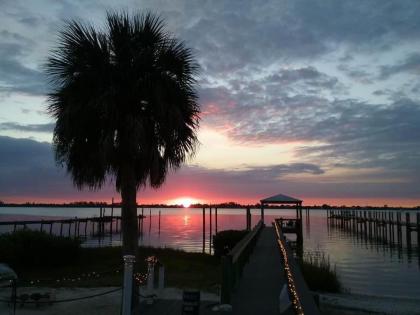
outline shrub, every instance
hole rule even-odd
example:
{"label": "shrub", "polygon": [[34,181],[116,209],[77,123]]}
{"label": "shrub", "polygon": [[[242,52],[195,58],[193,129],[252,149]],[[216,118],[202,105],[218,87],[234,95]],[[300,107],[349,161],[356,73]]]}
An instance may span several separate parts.
{"label": "shrub", "polygon": [[301,270],[304,278],[310,290],[315,291],[329,292],[336,293],[341,292],[341,284],[338,278],[335,267],[333,268],[330,263],[329,258],[322,252],[313,252],[309,253],[305,253],[301,262],[300,263]]}
{"label": "shrub", "polygon": [[26,229],[11,233],[0,235],[0,257],[2,261],[8,264],[17,271],[52,267],[73,262],[79,257],[81,240],[50,235],[44,232],[36,231]]}
{"label": "shrub", "polygon": [[226,230],[224,231],[218,232],[217,234],[213,236],[213,241],[214,255],[217,256],[221,256],[227,254],[245,235],[249,232],[245,230]]}

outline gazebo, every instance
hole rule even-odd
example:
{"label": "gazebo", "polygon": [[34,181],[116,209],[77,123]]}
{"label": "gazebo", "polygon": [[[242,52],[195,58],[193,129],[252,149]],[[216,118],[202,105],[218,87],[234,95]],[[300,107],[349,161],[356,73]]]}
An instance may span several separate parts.
{"label": "gazebo", "polygon": [[274,205],[285,205],[283,204],[291,205],[295,205],[296,207],[296,219],[302,219],[302,202],[304,201],[282,194],[278,194],[273,196],[260,200],[261,206],[261,219],[264,223],[264,208],[265,206]]}
{"label": "gazebo", "polygon": [[297,235],[297,243],[301,245],[303,241],[302,220],[302,202],[304,201],[282,194],[278,194],[273,196],[260,200],[261,206],[261,219],[264,224],[264,207],[271,205],[295,205],[296,209],[296,218],[294,219],[291,218],[285,221],[282,221],[285,219],[283,218],[279,220],[282,222],[287,222],[286,226],[283,226],[282,231],[285,233],[292,233]]}

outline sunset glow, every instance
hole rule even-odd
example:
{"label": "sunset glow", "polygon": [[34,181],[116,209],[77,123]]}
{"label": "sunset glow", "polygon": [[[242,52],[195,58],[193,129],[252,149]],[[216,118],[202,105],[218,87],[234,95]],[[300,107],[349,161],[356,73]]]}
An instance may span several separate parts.
{"label": "sunset glow", "polygon": [[187,197],[183,197],[169,201],[169,204],[171,204],[181,205],[185,208],[189,208],[193,203],[197,203],[199,202],[195,199]]}
{"label": "sunset glow", "polygon": [[[304,200],[304,204],[416,206],[420,205],[419,149],[420,145],[420,90],[418,81],[420,30],[415,13],[420,9],[417,1],[398,3],[399,10],[389,10],[394,4],[376,5],[374,1],[362,5],[351,2],[299,1],[266,1],[264,7],[252,1],[239,5],[209,2],[194,7],[177,0],[167,6],[155,1],[148,1],[144,8],[160,14],[170,31],[194,51],[201,70],[197,78],[200,110],[200,123],[197,135],[200,145],[179,169],[171,169],[159,190],[146,186],[138,191],[137,204],[176,204],[185,208],[195,203],[214,204],[228,202],[255,204],[262,198],[279,193],[290,195]],[[42,72],[42,62],[46,59],[65,20],[85,21],[100,29],[106,15],[105,5],[97,1],[81,2],[76,6],[63,2],[51,6],[36,1],[18,5],[18,1],[1,1],[0,6],[0,68],[2,76],[0,82],[0,201],[7,203],[69,203],[79,201],[110,202],[122,198],[115,186],[115,179],[109,176],[100,191],[78,190],[64,167],[57,167],[52,141],[56,119],[44,111],[51,88]],[[123,5],[129,11],[139,9],[132,2]],[[208,32],[208,25],[220,27],[223,31]],[[246,42],[246,46],[239,55],[236,49]],[[354,23],[354,16],[358,16],[358,23]],[[233,24],[231,16],[238,17]]]}

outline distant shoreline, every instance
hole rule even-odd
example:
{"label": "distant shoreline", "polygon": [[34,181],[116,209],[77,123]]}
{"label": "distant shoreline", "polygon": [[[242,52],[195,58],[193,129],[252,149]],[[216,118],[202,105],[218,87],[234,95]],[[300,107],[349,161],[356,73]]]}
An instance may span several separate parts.
{"label": "distant shoreline", "polygon": [[[8,207],[47,208],[104,208],[121,207],[121,203],[116,203],[112,204],[108,203],[81,202],[79,203],[64,203],[60,204],[40,203],[0,203],[0,207]],[[385,207],[381,206],[345,206],[323,205],[320,206],[316,205],[303,205],[303,209],[325,210],[332,209],[355,210],[420,210],[420,206],[406,207],[389,206]],[[188,208],[218,208],[231,209],[254,208],[260,208],[260,204],[245,205],[229,202],[230,203],[212,204],[193,204]],[[137,208],[183,208],[183,205],[151,204],[138,204]],[[265,206],[265,209],[295,209],[295,206],[282,205],[284,206]]]}

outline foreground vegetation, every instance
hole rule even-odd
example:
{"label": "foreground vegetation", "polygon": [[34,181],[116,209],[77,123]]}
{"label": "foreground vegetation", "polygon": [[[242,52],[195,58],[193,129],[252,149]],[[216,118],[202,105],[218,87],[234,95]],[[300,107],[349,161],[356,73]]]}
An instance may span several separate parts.
{"label": "foreground vegetation", "polygon": [[335,269],[336,268],[331,266],[329,259],[324,253],[316,252],[314,253],[305,253],[302,260],[300,261],[300,265],[303,276],[310,290],[315,291],[338,293],[342,291],[342,287]]}
{"label": "foreground vegetation", "polygon": [[[19,278],[19,285],[26,285],[68,287],[76,286],[83,287],[110,286],[120,286],[122,282],[122,247],[82,248],[79,241],[61,237],[51,236],[41,232],[26,230],[0,236],[0,245],[1,261],[9,264],[16,272]],[[182,288],[196,288],[214,292],[220,277],[220,259],[207,254],[195,253],[188,253],[184,251],[164,248],[139,247],[137,269],[142,274],[146,274],[147,264],[145,260],[150,256],[156,256],[165,267],[165,285]],[[58,243],[62,247],[57,247]]]}
{"label": "foreground vegetation", "polygon": [[226,230],[218,232],[213,238],[214,256],[219,257],[226,254],[235,247],[235,245],[250,231],[244,230]]}

